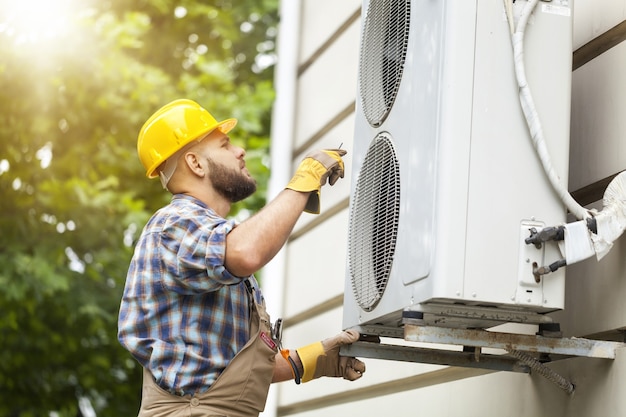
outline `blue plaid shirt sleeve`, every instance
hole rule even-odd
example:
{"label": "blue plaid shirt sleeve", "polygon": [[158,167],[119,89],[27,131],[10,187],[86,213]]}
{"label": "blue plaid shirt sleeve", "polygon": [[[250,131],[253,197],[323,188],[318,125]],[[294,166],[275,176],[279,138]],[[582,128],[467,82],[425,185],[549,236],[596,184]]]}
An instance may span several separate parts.
{"label": "blue plaid shirt sleeve", "polygon": [[224,266],[226,236],[234,226],[234,222],[221,219],[207,225],[202,218],[191,216],[170,216],[164,224],[158,237],[159,241],[157,245],[161,253],[162,266],[165,270],[164,283],[169,290],[182,294],[194,294],[210,291],[214,291],[225,285],[231,285],[241,282],[242,278],[233,276]]}

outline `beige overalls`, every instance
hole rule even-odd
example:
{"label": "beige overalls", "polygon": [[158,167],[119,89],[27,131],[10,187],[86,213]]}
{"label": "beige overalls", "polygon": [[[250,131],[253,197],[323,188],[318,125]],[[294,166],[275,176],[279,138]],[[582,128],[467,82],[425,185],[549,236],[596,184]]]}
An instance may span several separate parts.
{"label": "beige overalls", "polygon": [[256,303],[253,296],[249,296],[252,305],[251,314],[251,338],[220,375],[207,392],[194,395],[176,396],[166,391],[156,384],[150,372],[144,369],[143,377],[142,402],[138,417],[256,417],[264,409],[274,370],[277,345],[272,339],[270,321],[264,305]]}

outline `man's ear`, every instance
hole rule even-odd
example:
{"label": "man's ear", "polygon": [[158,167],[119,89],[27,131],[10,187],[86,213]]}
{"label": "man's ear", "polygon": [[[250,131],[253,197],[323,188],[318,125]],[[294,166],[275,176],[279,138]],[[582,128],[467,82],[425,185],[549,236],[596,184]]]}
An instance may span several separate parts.
{"label": "man's ear", "polygon": [[206,174],[206,169],[202,166],[201,161],[197,154],[194,152],[187,152],[184,156],[184,160],[187,166],[191,172],[200,177],[204,177]]}

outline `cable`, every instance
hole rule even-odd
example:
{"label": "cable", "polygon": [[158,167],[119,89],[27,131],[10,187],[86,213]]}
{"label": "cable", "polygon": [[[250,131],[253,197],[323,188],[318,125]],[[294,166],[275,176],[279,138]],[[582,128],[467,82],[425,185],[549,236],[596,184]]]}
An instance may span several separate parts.
{"label": "cable", "polygon": [[[576,202],[563,184],[552,164],[545,140],[543,130],[526,77],[524,61],[524,36],[527,23],[539,0],[529,0],[525,7],[512,35],[512,39],[516,77],[519,89],[520,103],[530,132],[533,145],[553,188],[561,200],[572,214],[578,219],[586,219],[591,217],[590,212]],[[510,27],[514,25],[513,14],[510,10],[510,0],[504,0]]]}
{"label": "cable", "polygon": [[573,394],[575,387],[572,383],[551,369],[546,366],[530,355],[518,350],[508,350],[509,354],[530,367],[532,371],[536,372],[561,388],[569,394]]}
{"label": "cable", "polygon": [[[564,235],[565,245],[560,245],[567,249],[567,254],[563,253],[569,261],[561,260],[547,267],[553,272],[553,267],[559,267],[578,262],[590,256],[594,251],[598,260],[605,256],[611,249],[615,240],[626,230],[626,172],[622,172],[613,179],[605,191],[602,211],[588,210],[577,203],[562,183],[552,164],[545,140],[543,131],[526,78],[524,60],[524,38],[526,27],[532,13],[540,0],[528,0],[516,25],[512,8],[514,0],[503,0],[509,27],[513,28],[511,37],[512,41],[516,79],[518,84],[520,102],[532,140],[533,145],[545,172],[554,190],[567,208],[579,221],[566,226],[570,233],[570,238]],[[586,234],[575,233],[578,222],[583,222],[586,226]],[[589,242],[589,248],[582,244],[583,239]],[[526,243],[539,244],[535,241],[527,241]]]}
{"label": "cable", "polygon": [[505,10],[507,18],[509,25],[510,33],[512,36],[515,30],[514,23],[513,8],[512,10],[513,4],[513,0],[504,0],[505,6]]}

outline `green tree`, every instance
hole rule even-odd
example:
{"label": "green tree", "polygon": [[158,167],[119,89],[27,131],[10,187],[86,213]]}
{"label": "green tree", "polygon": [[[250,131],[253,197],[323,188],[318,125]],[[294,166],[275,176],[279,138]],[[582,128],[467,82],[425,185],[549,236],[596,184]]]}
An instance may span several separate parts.
{"label": "green tree", "polygon": [[99,416],[135,416],[140,400],[141,374],[138,364],[117,344],[117,314],[125,276],[135,240],[151,213],[170,199],[157,181],[148,182],[136,155],[136,136],[142,123],[155,109],[175,98],[186,97],[199,101],[219,118],[236,117],[241,121],[231,137],[247,148],[247,165],[259,182],[259,193],[234,208],[233,214],[256,210],[264,203],[270,110],[273,98],[272,73],[277,16],[277,0],[253,1],[208,0],[203,2],[160,0],[121,1],[0,1],[0,158],[0,416],[80,416],[78,400],[87,400]]}

